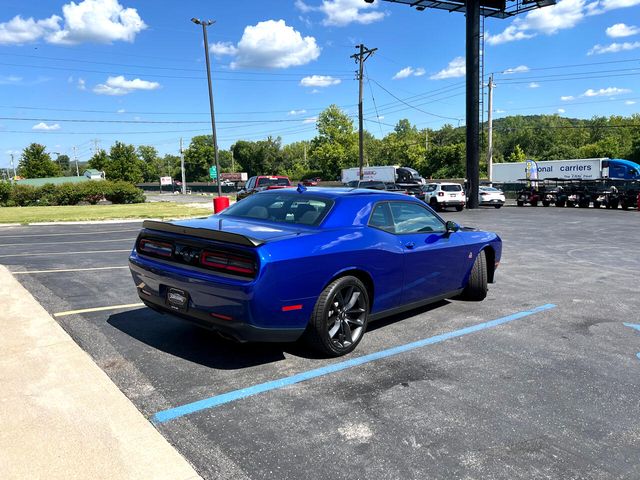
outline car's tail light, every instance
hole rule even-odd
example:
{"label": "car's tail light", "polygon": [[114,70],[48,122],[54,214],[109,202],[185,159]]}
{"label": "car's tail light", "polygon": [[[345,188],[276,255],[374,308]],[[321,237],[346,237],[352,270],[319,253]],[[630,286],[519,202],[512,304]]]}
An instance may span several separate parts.
{"label": "car's tail light", "polygon": [[163,242],[158,241],[150,239],[141,239],[138,245],[138,250],[148,254],[164,257],[171,257],[173,253],[173,245],[169,243]]}
{"label": "car's tail light", "polygon": [[204,250],[200,256],[200,264],[208,268],[235,274],[246,276],[254,276],[256,272],[256,263],[254,258],[237,255],[222,251],[210,251]]}
{"label": "car's tail light", "polygon": [[489,194],[486,192],[480,192],[481,197],[482,196],[485,196]]}
{"label": "car's tail light", "polygon": [[438,196],[444,196],[445,195],[444,192],[438,192]]}

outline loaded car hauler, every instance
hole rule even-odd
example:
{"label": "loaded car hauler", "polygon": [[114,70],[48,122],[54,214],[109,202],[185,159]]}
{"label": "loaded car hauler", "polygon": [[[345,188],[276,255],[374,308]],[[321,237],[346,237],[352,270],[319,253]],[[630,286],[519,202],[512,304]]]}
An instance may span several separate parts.
{"label": "loaded car hauler", "polygon": [[[577,180],[594,180],[610,178],[630,180],[640,179],[640,165],[630,161],[621,159],[596,158],[591,159],[556,160],[537,162],[537,180],[552,179]],[[526,162],[518,162],[516,163],[499,163],[493,165],[492,182],[501,183],[509,183],[518,181],[526,176]]]}

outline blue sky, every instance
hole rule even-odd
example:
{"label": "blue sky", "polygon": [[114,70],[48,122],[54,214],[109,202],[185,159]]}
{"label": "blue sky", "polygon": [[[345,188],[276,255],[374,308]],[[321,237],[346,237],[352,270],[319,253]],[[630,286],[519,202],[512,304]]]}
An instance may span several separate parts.
{"label": "blue sky", "polygon": [[[337,104],[356,119],[358,94],[354,60],[350,58],[359,42],[379,50],[366,62],[365,103],[365,128],[378,137],[386,134],[401,117],[421,127],[437,128],[444,123],[464,124],[464,15],[432,10],[418,12],[404,5],[378,1],[371,6],[362,0],[256,0],[171,2],[124,0],[37,1],[0,0],[0,167],[8,167],[10,152],[17,154],[32,141],[47,145],[48,151],[72,154],[75,145],[80,161],[89,159],[96,144],[107,149],[115,140],[155,146],[162,153],[176,153],[181,136],[187,145],[192,136],[209,133],[208,101],[201,28],[189,22],[192,16],[217,20],[209,30],[219,148],[227,148],[237,139],[258,140],[268,135],[281,136],[286,143],[315,136],[315,116],[330,104]],[[640,0],[560,0],[557,5],[509,20],[486,20],[486,72],[495,72],[494,116],[552,113],[585,119],[595,115],[629,115],[640,111]]]}

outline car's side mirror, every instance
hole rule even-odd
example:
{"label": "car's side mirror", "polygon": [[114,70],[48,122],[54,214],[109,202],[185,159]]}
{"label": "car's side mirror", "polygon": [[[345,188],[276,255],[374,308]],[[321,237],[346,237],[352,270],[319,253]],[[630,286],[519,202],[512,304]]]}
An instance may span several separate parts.
{"label": "car's side mirror", "polygon": [[460,230],[460,225],[455,222],[451,221],[447,221],[445,225],[447,234],[448,233],[451,232],[456,232]]}

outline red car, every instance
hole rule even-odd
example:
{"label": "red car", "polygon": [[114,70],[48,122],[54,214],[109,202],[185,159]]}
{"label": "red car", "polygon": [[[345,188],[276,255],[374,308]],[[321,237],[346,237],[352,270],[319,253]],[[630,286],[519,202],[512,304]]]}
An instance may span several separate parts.
{"label": "red car", "polygon": [[246,197],[259,191],[286,188],[292,186],[288,177],[284,176],[253,176],[248,180],[243,189],[240,190],[237,195],[237,200],[241,200]]}
{"label": "red car", "polygon": [[321,179],[320,177],[314,177],[316,178],[312,178],[304,179],[302,180],[302,184],[305,186],[317,186]]}

